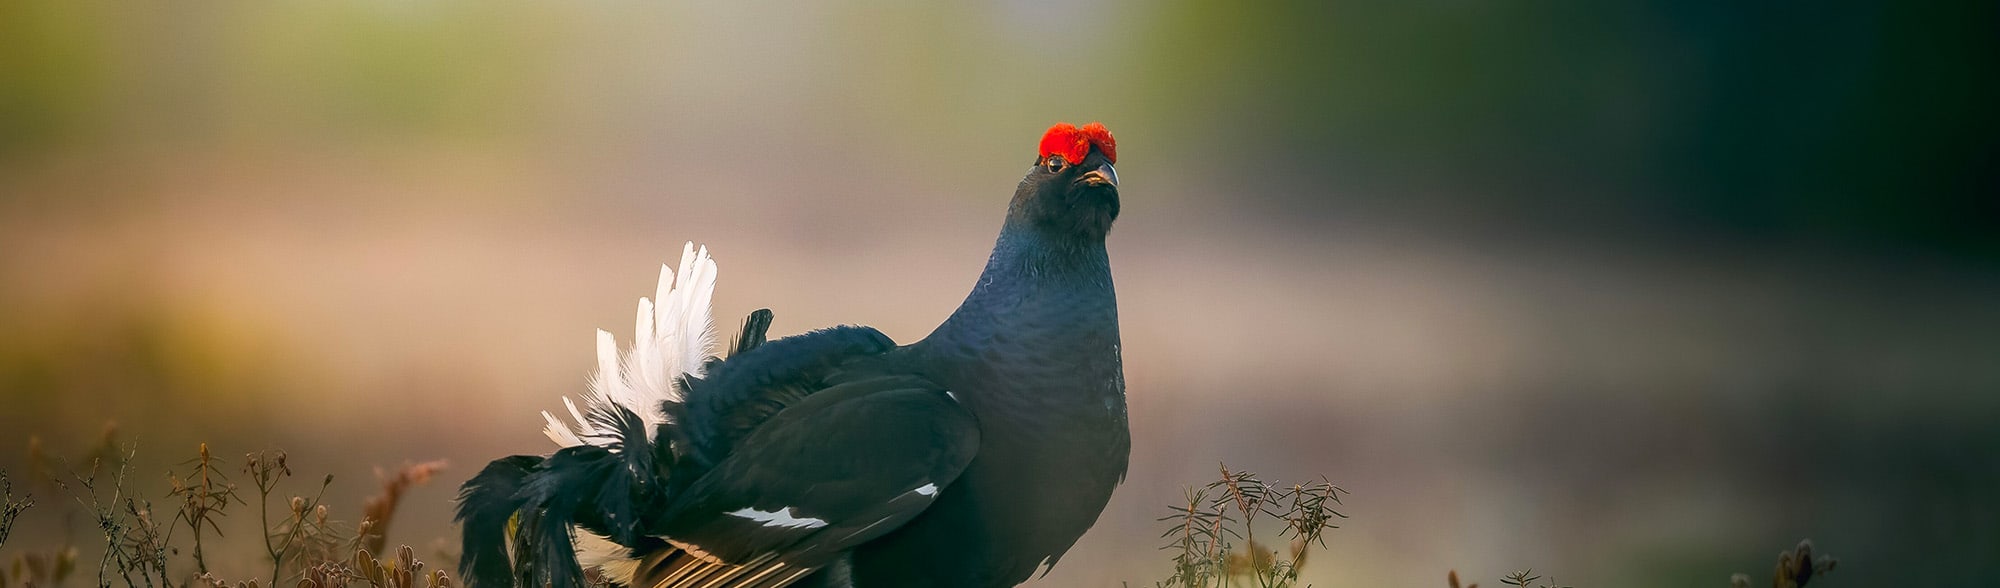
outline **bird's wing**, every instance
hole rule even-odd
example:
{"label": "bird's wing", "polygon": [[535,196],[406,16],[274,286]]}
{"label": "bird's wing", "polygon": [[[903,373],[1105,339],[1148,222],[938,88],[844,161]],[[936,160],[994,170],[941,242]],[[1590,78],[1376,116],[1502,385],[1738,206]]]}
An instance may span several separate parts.
{"label": "bird's wing", "polygon": [[736,443],[730,454],[678,495],[654,531],[680,552],[646,557],[631,585],[652,588],[727,586],[781,586],[829,564],[850,549],[890,532],[919,514],[961,473],[977,451],[979,436],[975,420],[944,388],[914,376],[882,376],[850,380],[815,392],[772,417]]}
{"label": "bird's wing", "polygon": [[858,326],[837,326],[757,344],[751,333],[761,334],[770,324],[769,311],[759,311],[747,319],[738,346],[751,346],[709,366],[707,375],[684,377],[683,399],[665,404],[670,440],[677,453],[685,455],[693,468],[705,470],[726,458],[738,443],[781,412],[832,386],[840,378],[853,378],[853,362],[895,350],[895,342],[875,329]]}

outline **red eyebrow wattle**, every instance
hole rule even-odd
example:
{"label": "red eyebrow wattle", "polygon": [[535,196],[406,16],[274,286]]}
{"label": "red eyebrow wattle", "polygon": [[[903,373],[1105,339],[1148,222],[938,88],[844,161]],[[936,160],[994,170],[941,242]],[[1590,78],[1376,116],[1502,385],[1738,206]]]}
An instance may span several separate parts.
{"label": "red eyebrow wattle", "polygon": [[1104,154],[1108,161],[1116,163],[1116,149],[1114,137],[1101,123],[1093,122],[1079,128],[1069,123],[1056,123],[1046,131],[1040,142],[1039,156],[1044,159],[1056,155],[1062,156],[1068,163],[1080,163],[1092,149]]}

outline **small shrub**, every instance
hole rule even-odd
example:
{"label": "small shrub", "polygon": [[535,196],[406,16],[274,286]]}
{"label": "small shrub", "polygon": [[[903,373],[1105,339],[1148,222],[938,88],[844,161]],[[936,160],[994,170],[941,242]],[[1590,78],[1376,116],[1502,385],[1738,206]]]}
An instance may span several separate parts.
{"label": "small shrub", "polygon": [[34,502],[32,495],[24,495],[18,499],[14,496],[11,482],[4,471],[0,469],[0,546],[4,546],[15,522],[20,513],[33,506]]}
{"label": "small shrub", "polygon": [[[1173,512],[1159,521],[1172,523],[1161,537],[1170,541],[1161,548],[1173,553],[1174,574],[1168,579],[1154,583],[1157,588],[1202,588],[1232,586],[1275,588],[1295,586],[1312,547],[1325,548],[1324,532],[1337,528],[1336,522],[1348,516],[1335,509],[1346,491],[1323,478],[1318,482],[1281,487],[1268,484],[1251,472],[1230,470],[1222,464],[1219,479],[1204,486],[1186,488],[1184,503],[1170,507]],[[1289,541],[1286,550],[1281,553],[1256,540],[1260,517],[1278,528],[1279,538]]]}

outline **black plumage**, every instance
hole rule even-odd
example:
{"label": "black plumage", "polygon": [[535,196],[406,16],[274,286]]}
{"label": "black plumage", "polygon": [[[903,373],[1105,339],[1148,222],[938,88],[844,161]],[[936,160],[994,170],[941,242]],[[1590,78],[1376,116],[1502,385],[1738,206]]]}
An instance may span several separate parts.
{"label": "black plumage", "polygon": [[[771,314],[761,310],[747,318],[727,360],[709,360],[705,375],[678,381],[681,398],[662,407],[667,419],[652,437],[629,410],[592,411],[591,419],[618,438],[612,443],[566,448],[545,459],[519,455],[495,462],[466,485],[459,504],[467,554],[460,569],[475,586],[516,582],[563,587],[582,585],[585,573],[571,555],[571,526],[608,538],[636,563],[631,583],[646,586],[1012,586],[1057,560],[1093,523],[1126,471],[1129,448],[1115,296],[1104,239],[1120,208],[1109,135],[1095,125],[1098,135],[1049,133],[1035,166],[1018,186],[996,245],[977,284],[959,308],[925,339],[902,347],[874,329],[847,325],[766,342]],[[508,565],[499,528],[512,515],[515,561]]]}

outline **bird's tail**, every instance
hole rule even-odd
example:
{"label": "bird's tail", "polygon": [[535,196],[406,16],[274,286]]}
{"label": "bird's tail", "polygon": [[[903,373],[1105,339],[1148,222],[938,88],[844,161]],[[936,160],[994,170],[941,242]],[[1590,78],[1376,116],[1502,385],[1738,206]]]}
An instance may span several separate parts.
{"label": "bird's tail", "polygon": [[558,450],[522,480],[513,497],[517,502],[514,542],[514,585],[565,588],[585,586],[586,566],[581,555],[592,555],[591,570],[601,576],[618,572],[606,565],[630,558],[631,547],[643,544],[646,514],[660,511],[669,497],[666,485],[673,455],[663,446],[646,441],[640,417],[621,407],[614,407],[615,420],[605,423],[615,441],[610,447],[588,444]]}
{"label": "bird's tail", "polygon": [[612,407],[606,426],[610,445],[584,444],[564,448],[547,457],[515,456],[493,462],[461,488],[457,517],[463,528],[464,553],[459,569],[468,586],[541,586],[555,588],[579,588],[588,584],[586,572],[617,582],[621,574],[628,579],[636,563],[635,548],[665,545],[644,535],[647,514],[661,511],[668,499],[667,479],[674,458],[667,446],[646,441],[641,418],[622,407]]}
{"label": "bird's tail", "polygon": [[670,424],[663,404],[682,400],[675,381],[685,376],[702,376],[705,359],[714,353],[715,339],[710,310],[717,268],[704,246],[698,249],[692,242],[685,244],[679,270],[663,265],[654,299],[639,299],[632,345],[621,353],[613,334],[599,329],[597,336],[598,366],[582,410],[566,396],[563,400],[575,424],[569,423],[545,410],[545,434],[560,446],[571,447],[587,444],[608,447],[615,444],[615,407],[630,411],[642,420],[648,440],[656,439],[661,426]]}
{"label": "bird's tail", "polygon": [[463,526],[465,554],[459,569],[471,586],[535,585],[565,587],[583,584],[583,563],[615,576],[632,546],[646,541],[637,535],[641,515],[665,500],[674,451],[662,434],[671,435],[667,404],[681,402],[680,380],[701,375],[716,345],[709,308],[715,286],[716,266],[706,249],[687,243],[677,270],[663,265],[654,298],[639,300],[633,342],[622,353],[613,335],[601,330],[597,333],[598,363],[582,408],[565,396],[564,402],[574,420],[567,422],[545,411],[545,434],[562,448],[550,457],[516,456],[495,461],[461,488],[457,518]]}
{"label": "bird's tail", "polygon": [[462,528],[464,546],[459,568],[464,577],[490,579],[499,584],[512,577],[512,567],[506,544],[515,515],[523,501],[517,496],[523,483],[544,460],[540,456],[518,455],[493,461],[462,486],[456,520]]}

